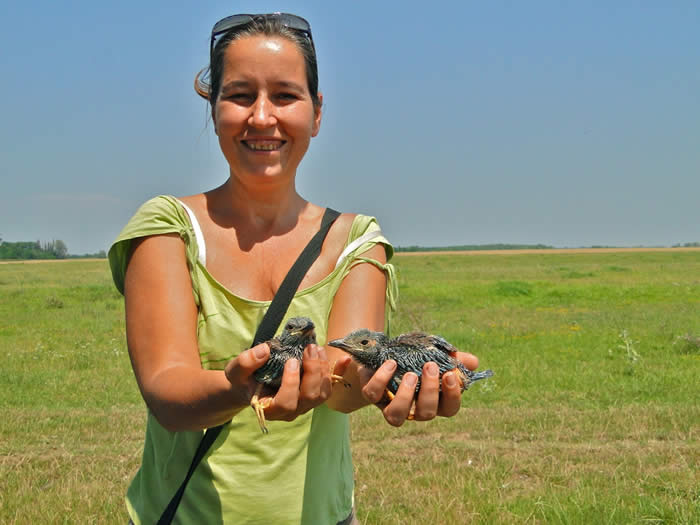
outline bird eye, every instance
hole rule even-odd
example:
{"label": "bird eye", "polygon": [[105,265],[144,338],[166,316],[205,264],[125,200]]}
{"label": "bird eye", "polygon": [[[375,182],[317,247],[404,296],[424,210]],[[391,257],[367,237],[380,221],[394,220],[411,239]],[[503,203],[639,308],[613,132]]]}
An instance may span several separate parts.
{"label": "bird eye", "polygon": [[365,346],[369,344],[369,341],[366,339],[365,339],[361,341],[361,345]]}
{"label": "bird eye", "polygon": [[293,329],[293,325],[290,323],[288,323],[285,328],[287,329],[285,330],[291,330]]}

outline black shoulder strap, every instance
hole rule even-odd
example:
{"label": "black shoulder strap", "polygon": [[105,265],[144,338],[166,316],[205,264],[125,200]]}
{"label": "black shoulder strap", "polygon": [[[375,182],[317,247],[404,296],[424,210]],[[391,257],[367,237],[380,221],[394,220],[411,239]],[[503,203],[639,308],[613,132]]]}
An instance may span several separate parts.
{"label": "black shoulder strap", "polygon": [[328,208],[324,214],[320,230],[314,235],[288,272],[281,284],[256,332],[252,346],[273,338],[285,315],[289,305],[307,271],[319,255],[324,241],[331,226],[340,214],[336,211]]}
{"label": "black shoulder strap", "polygon": [[[251,347],[268,340],[273,337],[286,313],[290,303],[307,271],[319,255],[324,241],[331,226],[340,215],[337,211],[327,208],[322,219],[321,227],[310,241],[292,266],[279,288],[263,318],[257,330]],[[158,521],[158,525],[168,525],[172,522],[187,485],[196,468],[218,437],[226,423],[216,427],[208,428],[199,444],[185,478]]]}

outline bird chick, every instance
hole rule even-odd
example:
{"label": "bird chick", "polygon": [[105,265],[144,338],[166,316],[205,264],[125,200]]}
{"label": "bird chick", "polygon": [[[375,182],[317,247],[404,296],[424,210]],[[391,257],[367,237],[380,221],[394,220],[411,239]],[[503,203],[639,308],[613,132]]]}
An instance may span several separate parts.
{"label": "bird chick", "polygon": [[459,350],[441,337],[420,332],[414,332],[400,335],[393,339],[388,337],[384,333],[362,329],[352,332],[343,338],[330,341],[329,345],[339,348],[351,354],[357,362],[375,371],[387,360],[392,359],[397,363],[397,367],[387,387],[387,396],[392,400],[405,373],[412,372],[418,376],[416,392],[420,389],[423,365],[428,362],[434,362],[438,365],[440,378],[445,372],[455,371],[463,392],[472,383],[492,376],[493,372],[489,370],[476,373],[469,370],[453,355]]}
{"label": "bird chick", "polygon": [[270,347],[270,354],[267,362],[253,373],[253,377],[258,384],[250,403],[256,414],[262,432],[267,434],[268,430],[265,424],[264,408],[270,403],[260,401],[261,390],[266,386],[275,391],[280,387],[285,364],[289,359],[296,358],[300,364],[300,375],[303,370],[301,364],[304,350],[308,344],[316,344],[315,326],[311,319],[304,317],[295,317],[289,319],[280,335],[265,342]]}
{"label": "bird chick", "polygon": [[[269,432],[265,424],[264,410],[269,404],[271,400],[260,401],[260,395],[264,387],[268,387],[272,392],[276,392],[280,387],[285,364],[288,360],[294,358],[298,360],[300,365],[299,371],[301,379],[303,372],[302,362],[305,348],[310,344],[316,344],[315,326],[311,319],[304,317],[295,317],[289,319],[280,335],[265,342],[270,348],[270,354],[267,362],[253,373],[254,380],[259,383],[250,403],[256,414],[261,430],[265,435]],[[342,377],[332,373],[333,367],[331,367],[331,383],[342,382],[346,387],[350,385],[344,381]]]}

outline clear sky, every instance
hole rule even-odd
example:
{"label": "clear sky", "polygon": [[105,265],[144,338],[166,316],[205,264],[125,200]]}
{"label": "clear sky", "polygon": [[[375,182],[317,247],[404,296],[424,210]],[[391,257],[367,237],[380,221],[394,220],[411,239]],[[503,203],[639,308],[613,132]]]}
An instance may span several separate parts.
{"label": "clear sky", "polygon": [[228,175],[204,103],[191,89],[195,72],[207,64],[210,27],[220,18],[235,12],[291,11],[310,20],[318,53],[324,107],[323,124],[298,172],[297,185],[303,196],[319,204],[378,216],[387,236],[398,246],[503,243],[544,243],[560,247],[600,245],[664,245],[700,241],[700,2],[658,1],[409,2],[121,1],[1,1],[0,6],[0,235],[6,241],[62,239],[74,255],[105,250],[140,203],[157,194],[183,195],[204,191],[222,183]]}

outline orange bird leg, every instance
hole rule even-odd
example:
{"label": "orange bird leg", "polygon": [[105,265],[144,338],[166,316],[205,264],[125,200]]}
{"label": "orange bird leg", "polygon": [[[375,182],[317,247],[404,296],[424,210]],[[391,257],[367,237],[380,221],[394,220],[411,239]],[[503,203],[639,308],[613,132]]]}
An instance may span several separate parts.
{"label": "orange bird leg", "polygon": [[260,401],[259,397],[262,390],[263,386],[262,384],[258,384],[255,392],[251,399],[250,404],[256,414],[260,428],[264,434],[270,433],[265,424],[265,419],[264,408],[269,405]]}
{"label": "orange bird leg", "polygon": [[343,376],[339,375],[333,373],[333,371],[337,362],[337,359],[330,367],[330,374],[331,384],[333,384],[342,383],[345,388],[350,388],[351,384],[345,380]]}

